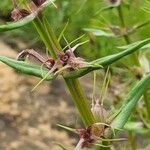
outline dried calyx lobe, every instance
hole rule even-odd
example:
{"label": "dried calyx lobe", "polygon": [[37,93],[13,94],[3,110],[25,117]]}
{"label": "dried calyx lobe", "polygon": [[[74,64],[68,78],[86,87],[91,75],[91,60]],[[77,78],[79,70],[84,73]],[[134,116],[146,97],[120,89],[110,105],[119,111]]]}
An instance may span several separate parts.
{"label": "dried calyx lobe", "polygon": [[92,124],[92,125],[85,129],[81,128],[83,129],[76,129],[77,134],[79,135],[80,139],[76,148],[79,148],[80,146],[80,150],[82,148],[90,148],[94,146],[97,142],[99,143],[100,138],[104,138],[105,137],[104,134],[106,128],[107,128],[109,127],[103,124],[99,125],[96,123],[94,124]]}
{"label": "dried calyx lobe", "polygon": [[15,8],[14,9],[11,13],[11,18],[16,21],[21,19],[29,15],[30,14],[27,10],[23,9]]}
{"label": "dried calyx lobe", "polygon": [[12,0],[14,8],[11,13],[11,18],[15,21],[17,21],[29,15],[31,13],[29,11],[25,9],[19,8],[16,0]]}
{"label": "dried calyx lobe", "polygon": [[63,66],[67,64],[68,61],[71,56],[70,51],[65,51],[67,52],[58,54],[59,59],[63,62]]}
{"label": "dried calyx lobe", "polygon": [[32,0],[36,6],[40,6],[47,0]]}
{"label": "dried calyx lobe", "polygon": [[41,55],[32,49],[27,49],[25,50],[24,50],[20,53],[19,54],[17,57],[17,60],[21,61],[25,61],[26,58],[32,56],[33,57],[43,64],[47,69],[51,69],[54,65],[55,62],[52,58],[46,59],[43,57],[41,56],[43,55]]}
{"label": "dried calyx lobe", "polygon": [[[13,0],[14,6],[15,7],[13,11],[11,13],[11,18],[15,21],[17,21],[29,15],[30,14],[29,11],[28,11],[24,9],[20,9],[17,5],[16,1],[14,0]],[[33,3],[38,7],[42,5],[46,0],[32,0]]]}
{"label": "dried calyx lobe", "polygon": [[72,50],[70,49],[65,52],[60,52],[56,55],[59,57],[55,60],[52,58],[46,59],[41,55],[32,49],[26,49],[28,50],[24,50],[20,53],[19,54],[17,58],[17,60],[22,61],[24,61],[26,58],[27,57],[31,56],[35,58],[37,60],[42,63],[42,65],[48,69],[52,72],[54,73],[60,69],[61,71],[63,70],[67,70],[71,71],[77,69],[82,68],[87,66],[87,64],[83,59],[79,57],[75,57],[75,56]]}
{"label": "dried calyx lobe", "polygon": [[77,133],[79,134],[81,140],[82,138],[83,140],[83,142],[81,144],[81,148],[90,148],[94,145],[95,141],[95,140],[92,135],[91,131],[91,127],[86,128],[88,129],[77,129]]}

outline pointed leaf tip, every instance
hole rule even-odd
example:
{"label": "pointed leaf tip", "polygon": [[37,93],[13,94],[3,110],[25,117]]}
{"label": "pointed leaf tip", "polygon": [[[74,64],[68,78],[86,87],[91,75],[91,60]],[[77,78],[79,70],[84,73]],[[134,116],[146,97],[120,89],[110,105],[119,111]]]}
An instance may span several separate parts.
{"label": "pointed leaf tip", "polygon": [[[13,60],[15,59],[8,58],[4,56],[0,56],[0,61],[4,63],[14,69],[24,74],[31,75],[41,78],[45,77],[45,75],[49,72],[45,69],[44,68],[41,72],[41,67],[36,65],[29,64],[25,62],[21,61]],[[45,80],[51,80],[55,78],[55,76],[50,74],[50,76],[49,74]]]}

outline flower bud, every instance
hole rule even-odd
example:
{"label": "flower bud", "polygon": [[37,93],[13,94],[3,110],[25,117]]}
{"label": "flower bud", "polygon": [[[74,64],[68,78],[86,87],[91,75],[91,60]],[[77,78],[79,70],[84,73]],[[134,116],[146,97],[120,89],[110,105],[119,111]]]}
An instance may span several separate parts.
{"label": "flower bud", "polygon": [[91,110],[95,118],[98,122],[105,122],[107,116],[107,112],[97,101],[96,104],[92,105],[92,106]]}

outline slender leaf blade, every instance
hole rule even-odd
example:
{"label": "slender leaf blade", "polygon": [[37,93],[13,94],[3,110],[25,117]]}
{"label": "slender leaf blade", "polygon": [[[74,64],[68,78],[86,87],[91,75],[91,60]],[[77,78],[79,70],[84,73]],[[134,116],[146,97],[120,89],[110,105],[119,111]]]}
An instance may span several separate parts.
{"label": "slender leaf blade", "polygon": [[[128,45],[117,47],[120,49],[124,50],[132,47],[138,44],[140,42],[135,42],[137,43],[133,43]],[[147,44],[140,49],[150,49],[150,43]]]}
{"label": "slender leaf blade", "polygon": [[82,30],[89,32],[90,32],[96,36],[100,36],[109,37],[114,37],[116,36],[112,33],[104,31],[105,30],[91,28],[85,28]]}
{"label": "slender leaf blade", "polygon": [[[127,56],[142,48],[144,46],[148,44],[149,42],[150,44],[150,38],[137,42],[127,49],[125,50],[112,55],[107,56],[93,61],[90,63],[94,65],[93,66],[96,64],[101,66],[106,67],[126,56]],[[103,68],[101,67],[86,67],[88,68],[84,68],[74,71],[70,72],[65,74],[64,77],[69,79],[73,78],[77,78],[82,76],[94,70],[97,70]]]}
{"label": "slender leaf blade", "polygon": [[[26,74],[31,75],[42,78],[47,75],[48,71],[44,69],[43,68],[41,72],[41,67],[36,65],[29,64],[25,62],[21,61],[13,60],[15,59],[8,58],[4,56],[0,56],[0,61],[11,67],[16,70],[22,73]],[[48,75],[46,79],[47,80],[51,80],[55,78],[56,77],[52,75]]]}
{"label": "slender leaf blade", "polygon": [[126,100],[124,101],[128,103],[124,103],[126,104],[122,106],[118,114],[115,118],[111,124],[112,128],[123,128],[126,123],[128,120],[133,111],[136,106],[137,102],[139,101],[145,90],[149,87],[150,83],[150,75],[146,75],[148,76],[143,77],[143,79],[136,84],[131,90],[127,96]]}
{"label": "slender leaf blade", "polygon": [[0,32],[3,32],[16,29],[26,25],[35,19],[36,16],[35,13],[33,13],[28,16],[16,22],[8,23],[9,24],[0,25]]}
{"label": "slender leaf blade", "polygon": [[[141,41],[129,48],[116,54],[115,54],[98,59],[94,61],[90,62],[91,66],[93,65],[93,67],[88,67],[80,69],[66,73],[63,74],[63,77],[67,79],[77,78],[82,76],[94,70],[97,70],[102,68],[103,67],[101,66],[106,67],[111,64],[124,57],[130,54],[131,54],[150,42],[150,38],[142,41]],[[16,63],[17,65],[19,64],[22,63],[17,61],[4,57],[0,56],[0,60],[2,61],[6,61],[3,63],[5,63],[15,69],[17,69],[14,64]],[[29,69],[30,68],[25,67],[27,68],[23,71],[26,74],[35,75],[32,73],[32,69],[30,72]],[[41,73],[36,71],[35,76],[41,77]],[[9,60],[10,61],[16,62],[14,63],[10,63],[8,64]],[[21,71],[22,67],[20,64],[20,68],[21,67],[19,71]],[[54,77],[50,77],[51,80]],[[22,62],[23,65],[25,63],[23,62]],[[40,70],[38,69],[37,69],[38,71]],[[33,68],[32,66],[31,68]],[[26,70],[27,69],[29,70]]]}
{"label": "slender leaf blade", "polygon": [[148,136],[150,135],[150,130],[146,128],[144,128],[142,123],[140,122],[127,122],[124,127],[125,130],[130,131],[134,133]]}

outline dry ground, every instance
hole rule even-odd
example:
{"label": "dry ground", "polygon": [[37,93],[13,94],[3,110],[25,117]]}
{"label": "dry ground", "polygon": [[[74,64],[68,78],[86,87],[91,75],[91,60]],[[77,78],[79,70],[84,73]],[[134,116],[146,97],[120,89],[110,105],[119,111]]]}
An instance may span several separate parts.
{"label": "dry ground", "polygon": [[[70,101],[70,97],[67,96],[64,86],[61,80],[57,80],[54,82],[44,82],[35,92],[31,92],[32,88],[38,83],[39,79],[31,76],[21,75],[0,62],[0,150],[46,150],[52,149],[55,150],[59,150],[60,148],[51,143],[54,141],[60,142],[69,146],[70,147],[75,143],[75,139],[73,138],[63,130],[59,130],[59,129],[56,125],[57,123],[69,125],[70,126],[75,124],[75,110]],[[0,55],[3,55],[15,58],[17,53],[8,46],[1,41],[0,42]]]}

